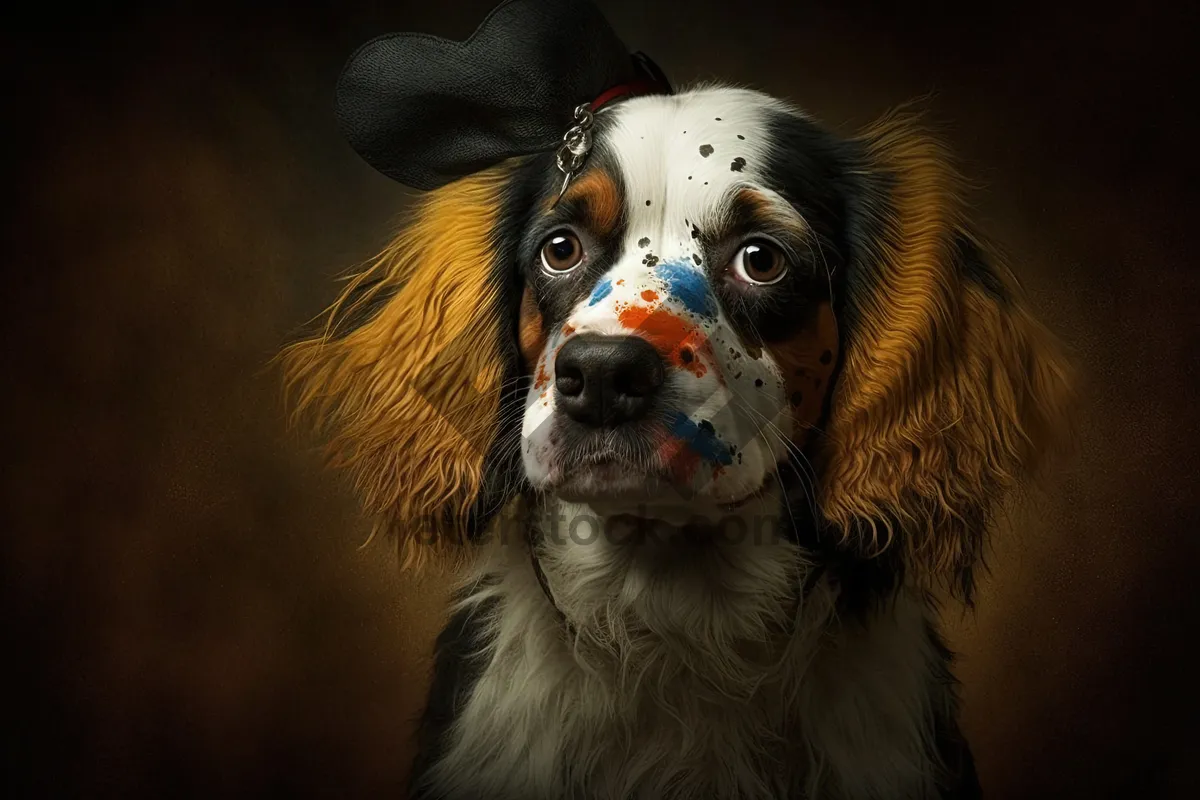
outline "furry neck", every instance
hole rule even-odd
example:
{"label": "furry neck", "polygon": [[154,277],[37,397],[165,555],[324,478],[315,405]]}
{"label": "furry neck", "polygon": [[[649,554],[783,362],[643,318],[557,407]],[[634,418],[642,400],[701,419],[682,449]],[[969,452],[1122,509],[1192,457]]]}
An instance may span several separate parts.
{"label": "furry neck", "polygon": [[622,681],[633,663],[641,672],[658,671],[663,678],[692,674],[711,676],[727,690],[743,691],[776,668],[781,659],[793,656],[797,638],[806,639],[829,618],[826,597],[803,597],[803,587],[813,565],[803,548],[777,534],[779,497],[768,494],[738,509],[716,537],[691,538],[683,527],[672,525],[631,526],[628,520],[550,496],[526,507],[522,523],[531,527],[533,545],[551,596],[547,597],[528,558],[518,564],[517,546],[504,548],[506,565],[492,564],[492,574],[506,584],[507,603],[531,604],[530,613],[549,618],[564,615],[556,627],[581,668],[605,672]]}
{"label": "furry neck", "polygon": [[[725,543],[692,551],[639,552],[628,543],[587,536],[578,520],[574,536],[545,530],[548,513],[565,521],[586,511],[547,499],[503,530],[520,536],[490,535],[463,603],[480,628],[487,658],[479,660],[481,674],[455,725],[452,748],[429,776],[451,796],[562,797],[582,785],[595,797],[719,797],[756,798],[823,795],[833,797],[928,796],[933,768],[928,761],[929,686],[937,655],[931,647],[923,604],[906,600],[863,619],[840,619],[835,613],[838,590],[825,572],[813,573],[803,549],[788,541]],[[536,579],[526,543],[530,532],[545,534],[537,546],[555,602],[549,600]],[[555,604],[569,617],[569,628],[559,617]]]}

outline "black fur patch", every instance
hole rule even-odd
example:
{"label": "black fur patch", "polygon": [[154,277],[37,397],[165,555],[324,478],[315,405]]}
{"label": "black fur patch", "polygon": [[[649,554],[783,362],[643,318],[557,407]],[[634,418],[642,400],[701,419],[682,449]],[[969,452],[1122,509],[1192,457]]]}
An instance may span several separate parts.
{"label": "black fur patch", "polygon": [[942,707],[935,707],[933,722],[934,744],[943,769],[939,779],[939,797],[943,800],[981,800],[982,791],[971,750],[959,726],[959,683],[952,673],[954,655],[932,624],[927,624],[926,633],[932,647],[939,656],[939,663],[934,667],[933,678],[937,683],[931,690],[934,696],[947,700]]}
{"label": "black fur patch", "polygon": [[[808,257],[804,272],[809,279],[795,284],[789,301],[781,304],[774,322],[768,313],[754,325],[766,338],[783,340],[808,321],[808,315],[795,311],[809,306],[812,300],[829,298],[839,316],[840,333],[844,340],[854,333],[841,319],[847,282],[853,279],[864,240],[856,237],[872,237],[876,231],[865,229],[854,213],[866,199],[861,182],[863,160],[855,143],[839,139],[807,120],[781,112],[772,114],[766,127],[771,145],[764,174],[770,177],[770,187],[791,203],[804,218],[814,238],[804,254]],[[839,613],[861,619],[891,601],[903,583],[905,568],[900,548],[890,548],[873,558],[843,543],[839,534],[829,529],[810,499],[813,491],[804,464],[796,463],[793,469],[780,470],[791,514],[790,537],[814,555],[820,572],[837,586]],[[816,427],[821,430],[829,414],[826,405]],[[835,364],[831,382],[835,383],[842,364]]]}
{"label": "black fur patch", "polygon": [[436,641],[433,679],[426,705],[417,730],[417,752],[409,782],[409,796],[415,800],[435,797],[421,784],[427,772],[443,755],[447,746],[446,737],[463,704],[473,690],[485,666],[479,654],[485,643],[485,628],[488,617],[495,612],[497,601],[491,600],[474,610],[460,611],[453,616]]}
{"label": "black fur patch", "polygon": [[[522,365],[518,346],[519,308],[525,285],[525,273],[519,267],[523,235],[538,197],[545,193],[552,164],[550,155],[527,158],[516,167],[501,197],[502,208],[493,237],[495,256],[493,272],[501,318],[500,351],[503,364],[502,387],[515,387],[522,379]],[[483,468],[483,483],[469,513],[467,524],[468,536],[475,540],[480,537],[493,517],[524,485],[524,470],[521,462],[519,426],[510,426],[499,432],[485,457]],[[510,420],[523,404],[523,396],[507,389],[502,395],[499,416]],[[548,330],[547,320],[543,319],[544,330]]]}

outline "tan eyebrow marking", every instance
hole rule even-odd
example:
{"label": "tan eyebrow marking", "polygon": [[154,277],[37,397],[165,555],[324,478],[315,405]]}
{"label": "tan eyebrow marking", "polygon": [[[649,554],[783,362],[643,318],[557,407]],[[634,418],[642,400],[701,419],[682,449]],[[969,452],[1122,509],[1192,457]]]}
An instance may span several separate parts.
{"label": "tan eyebrow marking", "polygon": [[613,177],[605,169],[593,168],[571,183],[563,197],[564,200],[578,202],[583,208],[586,215],[585,221],[594,234],[604,236],[613,233],[620,221],[622,213],[622,202],[621,193]]}
{"label": "tan eyebrow marking", "polygon": [[742,187],[735,192],[728,207],[727,215],[736,215],[740,212],[760,224],[770,223],[777,227],[788,229],[801,236],[807,235],[809,230],[802,217],[776,193],[749,187]]}
{"label": "tan eyebrow marking", "polygon": [[519,316],[518,328],[519,332],[519,347],[526,373],[531,373],[546,343],[543,318],[531,288],[526,287],[523,296]]}

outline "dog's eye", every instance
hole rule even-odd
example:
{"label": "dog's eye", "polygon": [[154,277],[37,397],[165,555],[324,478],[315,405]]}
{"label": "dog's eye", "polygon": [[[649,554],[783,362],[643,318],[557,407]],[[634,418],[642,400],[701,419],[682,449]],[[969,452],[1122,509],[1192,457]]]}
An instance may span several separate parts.
{"label": "dog's eye", "polygon": [[552,234],[545,242],[541,250],[541,259],[543,267],[549,273],[563,273],[572,270],[582,262],[584,253],[583,247],[579,239],[574,233],[564,230]]}
{"label": "dog's eye", "polygon": [[779,281],[787,271],[787,263],[784,255],[777,246],[765,241],[753,241],[742,246],[735,255],[731,265],[735,278],[751,284],[764,285],[774,284]]}

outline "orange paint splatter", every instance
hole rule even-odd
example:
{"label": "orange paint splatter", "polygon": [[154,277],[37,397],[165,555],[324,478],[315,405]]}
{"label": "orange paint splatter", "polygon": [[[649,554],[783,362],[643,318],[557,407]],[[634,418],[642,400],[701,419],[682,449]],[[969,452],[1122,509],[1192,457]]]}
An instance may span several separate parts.
{"label": "orange paint splatter", "polygon": [[617,280],[615,285],[622,286],[623,286],[625,282],[624,279],[620,279],[618,280]]}
{"label": "orange paint splatter", "polygon": [[566,323],[561,330],[562,336],[566,337],[572,335],[576,329],[572,326]]}
{"label": "orange paint splatter", "polygon": [[653,302],[659,299],[658,293],[652,290],[648,289],[641,292],[641,297],[648,302]]}
{"label": "orange paint splatter", "polygon": [[676,438],[672,437],[663,442],[658,449],[658,455],[660,459],[667,467],[674,481],[680,484],[686,484],[691,482],[700,464],[700,456],[684,442]]}
{"label": "orange paint splatter", "polygon": [[630,306],[620,312],[619,320],[625,327],[636,331],[650,342],[678,368],[686,370],[700,378],[708,372],[701,354],[707,355],[711,360],[712,354],[707,338],[699,328],[671,312],[662,308],[651,309],[641,306]]}
{"label": "orange paint splatter", "polygon": [[544,360],[539,363],[538,370],[535,382],[535,389],[543,389],[549,382],[549,376],[545,371],[545,363]]}

